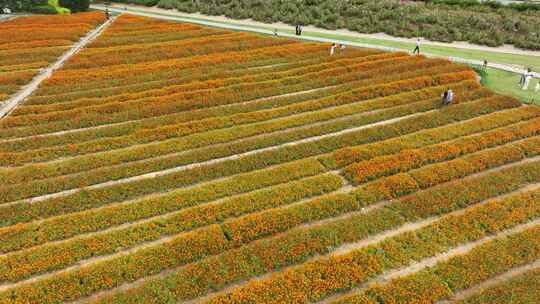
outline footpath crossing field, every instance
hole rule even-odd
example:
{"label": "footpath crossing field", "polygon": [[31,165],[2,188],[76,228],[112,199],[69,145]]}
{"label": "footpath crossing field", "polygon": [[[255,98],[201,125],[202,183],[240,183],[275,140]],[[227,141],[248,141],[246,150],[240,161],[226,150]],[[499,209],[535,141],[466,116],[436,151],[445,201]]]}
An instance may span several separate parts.
{"label": "footpath crossing field", "polygon": [[39,16],[16,18],[11,20],[0,22],[0,105],[13,93],[17,91],[22,85],[26,84],[43,68],[54,61],[82,36],[105,19],[103,13],[97,12],[92,12],[73,15]]}
{"label": "footpath crossing field", "polygon": [[[370,49],[348,48],[330,56],[329,45],[125,15],[121,15],[98,37],[68,61],[0,123],[0,303],[481,303],[485,301],[526,303],[538,295],[540,256],[540,109],[481,87],[472,69],[443,60]],[[450,87],[456,95],[452,106],[441,106],[441,94]]]}

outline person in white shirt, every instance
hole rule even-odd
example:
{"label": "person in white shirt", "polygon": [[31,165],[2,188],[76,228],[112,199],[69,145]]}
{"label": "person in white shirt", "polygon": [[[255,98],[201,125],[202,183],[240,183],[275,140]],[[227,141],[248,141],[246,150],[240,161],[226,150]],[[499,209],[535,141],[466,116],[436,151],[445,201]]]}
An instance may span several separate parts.
{"label": "person in white shirt", "polygon": [[330,56],[333,56],[335,52],[336,45],[337,44],[333,43],[330,50]]}
{"label": "person in white shirt", "polygon": [[524,82],[522,88],[522,90],[527,90],[529,85],[530,81],[531,80],[533,75],[530,69],[528,69],[528,71],[525,75]]}
{"label": "person in white shirt", "polygon": [[453,102],[454,95],[453,91],[449,88],[442,94],[442,99],[443,105],[448,105]]}
{"label": "person in white shirt", "polygon": [[540,92],[540,79],[539,79],[535,88],[535,92],[538,92],[536,93]]}
{"label": "person in white shirt", "polygon": [[417,38],[416,45],[415,49],[413,50],[413,54],[420,54],[421,39],[419,38]]}

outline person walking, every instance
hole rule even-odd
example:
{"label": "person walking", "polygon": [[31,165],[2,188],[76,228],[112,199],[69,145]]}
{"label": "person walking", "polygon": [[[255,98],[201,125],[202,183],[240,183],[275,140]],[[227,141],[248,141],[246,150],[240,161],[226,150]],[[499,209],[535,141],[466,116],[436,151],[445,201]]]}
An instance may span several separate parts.
{"label": "person walking", "polygon": [[105,13],[107,21],[108,20],[110,19],[110,12],[108,8],[106,8]]}
{"label": "person walking", "polygon": [[452,90],[448,88],[442,95],[442,101],[443,105],[448,105],[452,103],[454,96],[454,94]]}
{"label": "person walking", "polygon": [[540,79],[539,79],[536,85],[535,90],[536,93],[540,93]]}
{"label": "person walking", "polygon": [[420,52],[421,40],[420,38],[417,38],[416,42],[416,46],[413,51],[413,54],[418,54],[419,56]]}
{"label": "person walking", "polygon": [[346,45],[345,44],[341,44],[340,50],[343,52],[346,48]]}
{"label": "person walking", "polygon": [[300,34],[299,25],[296,25],[295,30],[295,35],[299,36]]}
{"label": "person walking", "polygon": [[527,71],[527,73],[525,75],[524,82],[522,88],[522,90],[527,90],[531,79],[532,79],[532,75],[533,77],[530,67]]}
{"label": "person walking", "polygon": [[302,35],[302,31],[303,31],[302,25],[298,25],[298,36],[301,36]]}
{"label": "person walking", "polygon": [[483,63],[483,71],[486,72],[487,70],[488,65],[488,61],[486,60],[484,60]]}
{"label": "person walking", "polygon": [[336,44],[337,43],[332,43],[332,45],[330,51],[330,56],[333,56],[335,52]]}

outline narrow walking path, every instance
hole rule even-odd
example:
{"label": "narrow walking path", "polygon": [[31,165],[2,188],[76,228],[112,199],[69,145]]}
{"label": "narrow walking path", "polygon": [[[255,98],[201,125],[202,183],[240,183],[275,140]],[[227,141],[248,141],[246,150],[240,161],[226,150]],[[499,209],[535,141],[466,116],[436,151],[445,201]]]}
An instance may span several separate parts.
{"label": "narrow walking path", "polygon": [[[356,288],[346,292],[341,293],[337,293],[317,303],[318,304],[330,304],[347,296],[351,296],[360,293],[370,287],[380,285],[386,284],[396,279],[408,276],[447,261],[454,257],[464,255],[470,252],[477,247],[482,245],[488,242],[521,232],[539,225],[540,219],[536,219],[531,221],[472,242],[462,244],[442,253],[411,264],[402,268],[393,269],[380,275]],[[437,302],[437,304],[449,304],[478,292],[483,288],[489,287],[540,266],[540,261],[535,262],[512,270],[507,273],[494,277],[474,287],[459,292],[450,300]],[[461,209],[453,215],[465,212],[468,209]],[[479,204],[483,204],[494,199],[490,199]],[[423,224],[419,229],[428,226]],[[512,193],[514,194],[522,191],[517,191]],[[450,215],[449,214],[440,218]]]}
{"label": "narrow walking path", "polygon": [[[249,279],[228,285],[217,291],[208,293],[205,295],[182,303],[187,304],[198,304],[207,303],[208,300],[220,294],[225,294],[250,282],[259,281],[266,279],[277,273],[283,273],[291,269],[296,269],[307,263],[323,258],[343,256],[359,249],[374,245],[383,241],[405,233],[415,231],[431,225],[443,219],[462,214],[470,210],[476,206],[483,205],[495,200],[511,196],[529,189],[537,188],[539,185],[532,185],[496,197],[492,197],[468,207],[437,216],[426,218],[418,221],[406,223],[393,229],[370,235],[356,242],[347,243],[335,248],[325,255],[317,255],[309,258],[301,264],[286,266],[277,270],[268,272],[262,275],[253,277]],[[327,304],[342,296],[353,294],[360,291],[374,283],[388,280],[415,272],[438,262],[467,251],[490,240],[514,233],[522,231],[540,224],[540,219],[536,219],[531,221],[476,241],[459,245],[447,251],[437,255],[409,265],[402,268],[392,269],[363,284],[359,287],[342,293],[337,293],[332,296],[317,302],[317,304]],[[314,222],[297,227],[294,229],[304,229],[318,225],[318,222]],[[360,213],[367,214],[370,210],[366,209]],[[133,286],[135,287],[139,286],[140,282]]]}
{"label": "narrow walking path", "polygon": [[37,75],[33,78],[31,82],[23,87],[3,103],[0,107],[0,119],[6,116],[17,107],[16,106],[33,93],[43,81],[51,76],[54,71],[62,67],[65,63],[69,59],[97,37],[109,26],[111,25],[115,18],[115,16],[105,22],[82,38],[75,44],[55,62],[45,68]]}
{"label": "narrow walking path", "polygon": [[[275,25],[245,21],[240,21],[222,17],[216,17],[193,14],[187,14],[175,11],[158,8],[151,8],[132,5],[122,5],[109,7],[110,11],[118,13],[126,13],[160,19],[193,23],[209,26],[229,29],[234,30],[247,31],[271,35],[274,35],[274,31],[268,28]],[[297,36],[291,33],[278,32],[279,36],[320,42],[344,44],[357,47],[381,49],[389,51],[402,51],[404,49],[374,44],[354,42],[348,40],[332,39],[311,35],[307,32],[301,36]],[[518,55],[536,56],[537,52],[516,50],[514,51],[506,50],[504,51],[493,48],[487,51],[487,47],[471,45],[461,45],[455,49],[464,49],[479,50],[494,53],[502,53]],[[515,73],[524,73],[526,69],[522,66],[504,63],[492,62],[488,62],[488,67],[507,71]],[[443,56],[427,53],[422,53],[429,57],[444,57],[456,62],[482,66],[484,61],[451,56],[452,57]],[[101,5],[91,5],[93,9],[105,10],[105,6]],[[398,41],[403,39],[389,36],[385,40],[393,40]],[[342,36],[346,36],[336,31],[327,31]],[[291,27],[282,24],[281,29]],[[536,77],[540,77],[540,73],[534,73]],[[450,43],[447,47],[453,47]],[[441,43],[431,43],[437,45]]]}
{"label": "narrow walking path", "polygon": [[457,293],[450,299],[446,301],[441,301],[436,304],[445,304],[456,303],[469,297],[479,293],[484,290],[510,280],[515,277],[537,268],[540,268],[540,259],[533,262],[535,263],[525,265],[512,269],[507,272],[492,278],[481,283],[468,289],[463,290]]}
{"label": "narrow walking path", "polygon": [[[119,179],[91,185],[84,188],[76,188],[48,194],[33,197],[6,203],[1,205],[4,206],[26,203],[32,203],[70,195],[85,190],[99,189],[102,188],[147,179],[151,179],[162,176],[199,167],[206,166],[221,162],[237,159],[251,155],[269,151],[276,150],[280,148],[298,145],[319,140],[326,138],[333,137],[366,129],[394,123],[403,120],[419,116],[436,111],[435,109],[429,111],[416,113],[404,116],[401,116],[356,127],[346,129],[338,131],[310,137],[294,141],[257,149],[246,152],[200,162],[183,165],[167,169]],[[286,129],[288,130],[301,129],[306,127],[302,126],[300,127]],[[320,122],[312,125],[316,126],[326,122]],[[336,119],[336,122],[345,118],[342,118]],[[272,133],[284,132],[286,131],[278,131]],[[181,153],[187,153],[184,151]]]}

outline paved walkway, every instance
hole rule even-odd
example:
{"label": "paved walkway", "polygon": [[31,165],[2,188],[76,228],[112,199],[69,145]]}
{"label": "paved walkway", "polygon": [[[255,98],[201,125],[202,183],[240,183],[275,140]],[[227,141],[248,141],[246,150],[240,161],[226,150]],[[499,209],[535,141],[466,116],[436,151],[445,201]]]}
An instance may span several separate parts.
{"label": "paved walkway", "polygon": [[23,87],[16,93],[0,105],[0,119],[7,115],[20,103],[34,92],[43,81],[51,76],[54,71],[62,67],[65,62],[98,36],[113,22],[114,18],[113,17],[86,35],[69,50],[65,53],[55,62],[40,71],[39,74],[34,77],[31,82]]}
{"label": "paved walkway", "polygon": [[[246,31],[272,35],[275,33],[271,30],[251,25],[239,24],[237,20],[235,24],[191,18],[182,13],[177,13],[174,11],[164,9],[148,8],[139,6],[121,5],[122,6],[109,7],[110,12],[125,13],[167,20],[178,21],[193,23],[209,26],[229,29],[233,30]],[[337,43],[357,47],[381,49],[389,51],[404,51],[403,49],[388,47],[374,44],[360,43],[342,40],[331,39],[304,34],[300,37],[293,34],[280,32],[279,36],[283,37],[298,38],[306,40],[329,43]],[[523,68],[501,63],[489,62],[488,66],[492,68],[498,69],[520,74],[526,72]],[[446,58],[455,62],[476,65],[483,65],[483,61],[479,60],[474,60],[457,57],[447,57],[426,53],[422,53],[427,56],[432,57]],[[105,10],[105,6],[99,5],[90,6],[95,9]],[[533,73],[535,77],[540,77],[540,73]]]}

